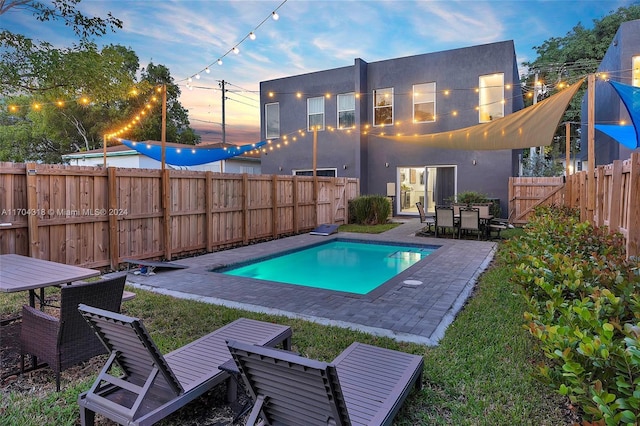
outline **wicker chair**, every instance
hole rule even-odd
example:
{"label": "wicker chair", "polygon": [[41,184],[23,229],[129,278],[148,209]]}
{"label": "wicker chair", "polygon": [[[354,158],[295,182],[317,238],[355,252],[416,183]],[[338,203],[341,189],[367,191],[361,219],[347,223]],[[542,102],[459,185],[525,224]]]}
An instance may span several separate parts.
{"label": "wicker chair", "polygon": [[47,363],[56,373],[56,390],[60,391],[60,372],[70,367],[100,354],[105,354],[106,350],[78,310],[78,304],[83,303],[119,313],[126,277],[126,273],[121,276],[110,279],[61,287],[60,319],[29,306],[24,305],[22,310],[21,343],[21,357],[20,368],[24,373],[24,359],[26,354],[32,354],[32,364],[35,369],[38,358]]}

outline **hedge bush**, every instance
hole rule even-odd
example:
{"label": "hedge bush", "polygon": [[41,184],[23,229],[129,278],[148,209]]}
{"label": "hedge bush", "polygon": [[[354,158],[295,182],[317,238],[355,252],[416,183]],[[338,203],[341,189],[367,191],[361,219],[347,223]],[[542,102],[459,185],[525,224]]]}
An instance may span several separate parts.
{"label": "hedge bush", "polygon": [[385,224],[391,214],[391,205],[389,200],[387,197],[380,195],[364,195],[355,198],[349,202],[349,222],[366,225],[374,225]]}
{"label": "hedge bush", "polygon": [[579,211],[558,207],[537,208],[534,216],[525,228],[524,234],[507,242],[508,250],[504,251],[506,259],[513,267],[513,281],[518,284],[528,303],[528,309],[525,314],[526,328],[539,340],[542,351],[550,361],[539,367],[540,377],[572,402],[580,410],[586,424],[608,425],[637,424],[640,419],[640,280],[638,259],[627,259],[623,236],[618,233],[610,234],[606,228],[596,228],[588,223],[579,222]]}

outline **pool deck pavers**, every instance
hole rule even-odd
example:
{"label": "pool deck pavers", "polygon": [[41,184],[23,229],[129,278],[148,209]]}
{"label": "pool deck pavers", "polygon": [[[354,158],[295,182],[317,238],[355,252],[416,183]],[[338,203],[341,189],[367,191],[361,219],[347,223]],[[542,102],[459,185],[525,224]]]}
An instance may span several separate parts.
{"label": "pool deck pavers", "polygon": [[[177,270],[163,269],[151,276],[128,274],[127,282],[133,286],[181,298],[187,298],[234,308],[304,319],[324,324],[350,328],[403,341],[435,346],[468,298],[481,273],[489,266],[497,247],[495,242],[414,236],[424,225],[414,218],[397,218],[403,224],[382,234],[337,233],[330,236],[299,235],[173,261],[189,268]],[[216,266],[232,264],[302,247],[335,238],[340,238],[442,246],[433,253],[367,295],[357,295],[313,288],[261,281],[211,272]],[[406,280],[420,280],[420,285],[406,284]]]}

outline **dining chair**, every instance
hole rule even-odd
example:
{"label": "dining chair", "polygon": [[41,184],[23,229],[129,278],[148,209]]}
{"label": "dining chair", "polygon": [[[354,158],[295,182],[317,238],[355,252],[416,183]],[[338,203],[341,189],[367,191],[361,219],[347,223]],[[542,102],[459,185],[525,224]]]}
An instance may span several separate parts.
{"label": "dining chair", "polygon": [[458,229],[459,239],[463,231],[467,231],[476,232],[478,240],[479,240],[483,231],[480,221],[480,214],[478,208],[465,208],[460,210],[460,220]]}
{"label": "dining chair", "polygon": [[107,351],[77,309],[81,302],[112,311],[119,312],[126,279],[126,274],[113,278],[77,284],[67,285],[61,287],[59,318],[24,304],[22,311],[22,320],[20,340],[21,344],[21,353],[20,370],[24,372],[24,359],[26,354],[32,355],[32,363],[35,364],[35,360],[44,361],[56,373],[56,390],[60,391],[60,375],[61,371]]}
{"label": "dining chair", "polygon": [[435,236],[438,237],[439,235],[439,229],[445,230],[449,228],[453,229],[453,234],[454,238],[457,229],[457,225],[456,220],[454,216],[454,211],[452,207],[444,206],[436,206],[435,211]]}
{"label": "dining chair", "polygon": [[479,213],[480,217],[489,217],[490,215],[490,204],[473,204],[471,207],[479,210]]}

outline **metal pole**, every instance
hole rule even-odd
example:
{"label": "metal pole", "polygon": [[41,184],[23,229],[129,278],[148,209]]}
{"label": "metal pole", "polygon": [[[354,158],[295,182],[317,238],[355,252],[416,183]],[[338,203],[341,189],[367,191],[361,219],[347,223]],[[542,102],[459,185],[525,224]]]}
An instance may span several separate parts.
{"label": "metal pole", "polygon": [[[533,105],[537,105],[538,91],[538,73],[537,71],[535,75],[534,86]],[[530,157],[530,162],[532,161],[536,152],[536,147],[530,147],[530,154],[529,159]]]}
{"label": "metal pole", "polygon": [[570,122],[566,122],[565,124],[566,140],[566,144],[565,151],[566,149],[565,158],[565,163],[566,161],[565,170],[565,175],[567,178],[570,174],[570,157],[571,153],[570,148]]}
{"label": "metal pole", "polygon": [[225,86],[225,82],[223,79],[220,84],[222,91],[222,139],[223,147],[225,143],[226,145],[226,126],[225,115],[226,117],[225,109],[226,91]]}
{"label": "metal pole", "polygon": [[587,127],[588,131],[587,135],[588,141],[588,171],[587,188],[588,192],[587,201],[587,209],[592,213],[595,208],[595,74],[590,74],[588,77],[588,96],[587,100],[588,106]]}

